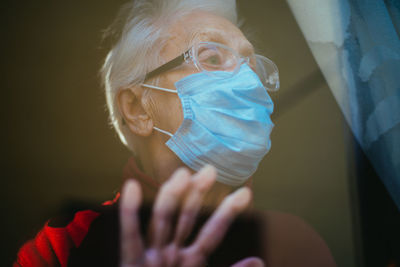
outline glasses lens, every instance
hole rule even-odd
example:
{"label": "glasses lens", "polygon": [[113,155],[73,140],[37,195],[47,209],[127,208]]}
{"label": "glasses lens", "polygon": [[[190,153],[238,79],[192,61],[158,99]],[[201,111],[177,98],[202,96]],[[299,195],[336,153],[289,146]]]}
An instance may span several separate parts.
{"label": "glasses lens", "polygon": [[235,71],[235,69],[238,63],[238,56],[234,52],[229,49],[224,47],[221,45],[214,43],[199,43],[197,50],[197,62],[202,70],[207,71],[226,71],[231,72]]}
{"label": "glasses lens", "polygon": [[[257,55],[246,57],[244,61],[241,56],[232,49],[221,44],[210,42],[202,42],[197,45],[195,52],[196,64],[201,70],[212,75],[222,75],[223,77],[230,72],[232,76],[239,70],[239,65],[246,62],[257,74],[265,87],[270,91],[275,91],[279,89],[279,73],[275,64],[265,56]],[[216,71],[224,71],[220,73],[216,73]]]}
{"label": "glasses lens", "polygon": [[255,57],[257,66],[256,68],[256,72],[260,78],[260,79],[265,87],[270,91],[274,91],[278,90],[280,86],[279,77],[279,73],[277,67],[272,61],[265,57],[260,55],[256,55]]}

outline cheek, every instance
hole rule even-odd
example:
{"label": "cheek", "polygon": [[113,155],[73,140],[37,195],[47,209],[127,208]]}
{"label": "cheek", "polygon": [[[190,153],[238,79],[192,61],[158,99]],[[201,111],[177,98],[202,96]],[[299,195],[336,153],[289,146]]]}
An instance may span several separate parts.
{"label": "cheek", "polygon": [[167,131],[174,134],[181,124],[183,120],[183,114],[182,109],[181,102],[178,95],[172,93],[156,92],[151,92],[150,97],[151,101],[151,115],[154,121],[155,126]]}

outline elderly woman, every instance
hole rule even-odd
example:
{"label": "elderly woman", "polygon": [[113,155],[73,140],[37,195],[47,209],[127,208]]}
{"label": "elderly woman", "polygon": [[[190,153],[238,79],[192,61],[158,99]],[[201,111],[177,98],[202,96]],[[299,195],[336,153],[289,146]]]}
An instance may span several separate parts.
{"label": "elderly woman", "polygon": [[122,141],[136,156],[137,163],[145,173],[158,183],[165,182],[178,167],[186,166],[196,171],[206,164],[210,164],[218,169],[218,190],[213,190],[216,197],[223,197],[232,187],[243,185],[256,170],[258,164],[270,147],[269,135],[273,125],[270,119],[273,104],[266,90],[276,89],[279,85],[277,69],[271,61],[264,57],[255,55],[253,47],[236,25],[237,21],[234,1],[157,1],[137,1],[129,11],[129,20],[124,26],[119,41],[109,53],[102,70],[111,120]]}
{"label": "elderly woman", "polygon": [[[137,0],[127,3],[108,32],[117,36],[117,41],[108,54],[102,69],[102,74],[111,121],[121,140],[134,154],[125,171],[126,178],[131,178],[122,190],[120,217],[121,226],[120,245],[121,266],[203,266],[207,257],[221,241],[232,219],[247,206],[251,197],[250,191],[246,186],[231,194],[237,187],[250,184],[251,176],[271,146],[269,136],[274,124],[269,120],[274,106],[267,91],[279,88],[278,72],[274,63],[265,57],[255,54],[254,48],[238,27],[235,1],[195,0]],[[309,226],[293,216],[269,212],[264,214],[264,219],[268,226],[267,236],[262,238],[266,244],[265,259],[269,266],[335,266],[329,250],[317,234]],[[21,250],[15,266],[67,266],[71,256],[88,238],[91,226],[101,216],[100,212],[87,210],[77,213],[74,219],[61,229],[47,224],[34,240],[27,243]],[[140,233],[138,212],[142,198],[151,201],[155,200],[150,228],[150,240],[146,246]],[[183,246],[185,239],[192,230],[196,216],[202,205],[218,207],[205,225],[193,244],[188,247]],[[240,262],[235,266],[262,266],[260,259],[250,258]],[[170,219],[172,214],[179,209],[181,215],[174,226]],[[171,240],[171,228],[176,230]]]}

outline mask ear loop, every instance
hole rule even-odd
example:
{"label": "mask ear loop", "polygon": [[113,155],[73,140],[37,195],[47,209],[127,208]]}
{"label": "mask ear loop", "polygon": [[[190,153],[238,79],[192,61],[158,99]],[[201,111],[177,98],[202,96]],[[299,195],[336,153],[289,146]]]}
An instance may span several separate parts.
{"label": "mask ear loop", "polygon": [[171,137],[174,135],[170,133],[157,127],[153,126],[153,130],[154,129],[158,131]]}
{"label": "mask ear loop", "polygon": [[177,91],[173,89],[169,89],[156,86],[144,84],[142,84],[140,85],[145,87],[154,89],[164,91],[166,92],[177,93]]}
{"label": "mask ear loop", "polygon": [[[141,86],[149,88],[163,91],[173,93],[177,93],[177,91],[176,90],[164,88],[152,85],[142,84],[141,85]],[[157,131],[167,135],[171,137],[174,135],[172,134],[167,131],[161,129],[157,127],[153,126],[153,129],[157,130]]]}

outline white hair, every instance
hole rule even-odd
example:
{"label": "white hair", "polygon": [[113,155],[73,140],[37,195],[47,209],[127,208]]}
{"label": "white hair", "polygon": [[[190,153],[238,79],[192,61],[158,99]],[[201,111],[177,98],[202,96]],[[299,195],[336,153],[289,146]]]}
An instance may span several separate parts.
{"label": "white hair", "polygon": [[123,125],[123,119],[116,101],[116,97],[120,89],[127,88],[142,83],[146,73],[155,68],[161,65],[162,61],[160,57],[160,52],[168,38],[168,29],[173,22],[194,11],[206,11],[223,17],[231,21],[233,24],[238,25],[236,6],[235,0],[132,0],[122,7],[115,21],[105,33],[116,37],[117,41],[109,52],[101,69],[102,81],[104,85],[107,104],[111,124],[115,129],[124,145],[134,152],[133,138],[129,128]]}

